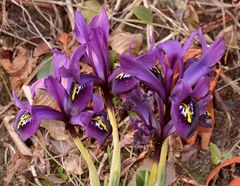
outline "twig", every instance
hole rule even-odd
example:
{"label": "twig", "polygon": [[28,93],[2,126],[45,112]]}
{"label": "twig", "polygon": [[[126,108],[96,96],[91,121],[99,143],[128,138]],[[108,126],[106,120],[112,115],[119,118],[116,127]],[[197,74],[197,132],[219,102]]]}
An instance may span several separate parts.
{"label": "twig", "polygon": [[[221,73],[220,75],[224,81],[226,83],[230,85],[236,93],[240,94],[240,87],[239,86],[234,83],[236,82],[232,83],[232,79],[231,78],[226,76],[225,74]],[[233,80],[235,81],[239,81],[239,77],[237,80]],[[218,88],[217,91],[219,91]]]}
{"label": "twig", "polygon": [[34,165],[32,165],[31,164],[30,169],[34,178],[35,183],[39,186],[43,186],[42,185],[38,179],[37,176],[36,171]]}
{"label": "twig", "polygon": [[217,89],[216,91],[219,91],[229,86],[230,85],[234,84],[239,81],[240,81],[240,78],[238,78],[236,79],[231,81],[225,85]]}
{"label": "twig", "polygon": [[98,175],[100,175],[100,174],[105,162],[108,158],[108,157],[107,153],[104,153],[102,160],[98,168]]}
{"label": "twig", "polygon": [[38,46],[38,44],[33,42],[21,37],[9,32],[4,30],[0,28],[0,32],[4,33],[5,34],[20,40],[29,44],[33,45],[34,46]]}
{"label": "twig", "polygon": [[[149,24],[148,23],[146,27],[147,33],[147,44],[149,50],[150,48],[153,35],[153,25]],[[147,0],[143,0],[144,6],[147,8],[149,8],[149,5]]]}
{"label": "twig", "polygon": [[72,4],[72,1],[70,0],[66,0],[66,2],[68,5],[67,4],[67,9],[68,11],[67,12],[71,26],[72,30],[74,30],[74,12]]}
{"label": "twig", "polygon": [[150,5],[151,8],[156,14],[170,22],[173,26],[177,27],[177,28],[185,33],[188,33],[176,23],[176,21],[171,18],[167,16],[158,9],[152,5]]}
{"label": "twig", "polygon": [[[129,11],[129,13],[125,15],[124,20],[130,18],[133,14],[134,13],[130,10],[136,6],[140,5],[142,2],[142,0],[135,0],[132,2],[133,3],[129,5],[125,10],[125,11]],[[127,23],[122,21],[121,25],[120,23],[119,26],[115,29],[123,29],[124,25],[125,24]]]}
{"label": "twig", "polygon": [[9,89],[5,80],[2,76],[3,75],[0,75],[1,79],[8,94],[11,100],[13,100],[13,98],[10,90]]}
{"label": "twig", "polygon": [[135,28],[142,30],[146,30],[145,29],[141,27],[134,24],[132,24],[128,22],[123,19],[116,18],[114,17],[109,18],[115,21],[120,22],[122,23],[120,25],[123,25],[120,27],[119,25],[118,27],[116,30],[119,28],[122,28],[124,24],[128,25]]}
{"label": "twig", "polygon": [[222,108],[226,114],[227,115],[228,125],[231,129],[232,125],[233,127],[231,115],[229,109],[225,103],[223,101],[218,92],[215,91],[214,94],[215,92],[215,97],[218,102],[220,103]]}
{"label": "twig", "polygon": [[27,8],[23,7],[20,3],[19,5],[15,0],[12,0],[12,2],[22,9],[27,15],[29,19],[29,21],[32,25],[37,33],[38,35],[39,33],[40,38],[45,42],[50,49],[52,49],[52,48],[49,42],[45,39],[40,31],[37,27],[33,22],[31,17],[29,13],[26,9]]}

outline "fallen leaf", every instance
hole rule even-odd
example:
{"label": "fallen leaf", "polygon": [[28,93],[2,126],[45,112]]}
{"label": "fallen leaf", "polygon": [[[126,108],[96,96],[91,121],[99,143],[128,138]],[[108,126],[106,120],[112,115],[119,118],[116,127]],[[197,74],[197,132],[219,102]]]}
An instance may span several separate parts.
{"label": "fallen leaf", "polygon": [[36,91],[36,95],[33,101],[33,105],[42,105],[49,106],[53,108],[55,108],[56,105],[54,100],[52,96],[51,96],[44,90],[39,89]]}
{"label": "fallen leaf", "polygon": [[8,51],[8,55],[5,55],[7,51],[1,51],[0,60],[0,62],[3,67],[9,75],[10,77],[9,76],[11,87],[14,91],[15,90],[20,88],[36,66],[38,58],[32,56],[32,52],[31,51],[26,49],[21,46],[17,46],[14,52],[13,53],[9,52]]}
{"label": "fallen leaf", "polygon": [[177,173],[176,173],[174,165],[170,163],[167,163],[166,166],[166,174],[165,181],[165,185],[171,185],[174,180],[176,180],[177,176]]}
{"label": "fallen leaf", "polygon": [[168,161],[170,162],[174,162],[175,158],[179,158],[180,156],[181,150],[182,152],[183,146],[182,141],[180,137],[174,133],[170,135],[169,138],[169,152]]}
{"label": "fallen leaf", "polygon": [[44,42],[39,44],[37,44],[39,45],[35,48],[33,53],[33,57],[37,57],[41,56],[50,52],[49,46]]}
{"label": "fallen leaf", "polygon": [[3,186],[8,186],[11,181],[14,175],[18,172],[22,173],[30,166],[31,160],[31,159],[26,156],[22,155],[21,153],[17,152],[13,157],[11,161],[10,167],[9,165],[8,168],[7,173],[5,178],[4,176],[3,182]]}
{"label": "fallen leaf", "polygon": [[75,148],[75,145],[72,140],[66,141],[61,141],[55,140],[51,138],[49,140],[50,144],[51,144],[49,148],[55,153],[58,154],[67,154],[71,149]]}
{"label": "fallen leaf", "polygon": [[237,47],[238,45],[238,41],[239,39],[237,30],[236,26],[232,25],[228,26],[219,32],[219,34],[215,37],[217,38],[224,37],[224,40],[227,45],[232,45],[230,46]]}
{"label": "fallen leaf", "polygon": [[130,52],[133,56],[137,56],[140,49],[142,45],[143,41],[143,35],[141,34],[137,34],[135,35],[125,31],[119,29],[112,32],[109,39],[109,43],[113,50],[120,54],[126,53],[128,54],[130,47]]}
{"label": "fallen leaf", "polygon": [[134,140],[134,135],[136,131],[130,131],[125,135],[124,134],[123,138],[120,143],[121,145],[119,146],[123,147],[133,144]]}
{"label": "fallen leaf", "polygon": [[188,27],[191,32],[195,30],[198,26],[199,28],[200,21],[199,23],[199,18],[197,13],[193,6],[190,3],[185,10],[184,13],[184,19],[187,24]]}
{"label": "fallen leaf", "polygon": [[63,140],[67,141],[69,140],[69,136],[65,126],[65,123],[60,121],[52,120],[44,120],[42,121],[40,126],[48,130],[49,133],[52,138],[56,140]]}
{"label": "fallen leaf", "polygon": [[146,154],[148,153],[148,151],[144,151],[137,157],[131,157],[122,162],[122,163],[121,167],[122,165],[121,176],[122,176],[130,169],[133,164],[140,160],[144,159]]}
{"label": "fallen leaf", "polygon": [[151,24],[153,21],[153,15],[150,9],[146,8],[145,6],[139,5],[140,6],[136,6],[133,10],[134,15],[143,22],[149,24]]}
{"label": "fallen leaf", "polygon": [[234,180],[232,180],[228,186],[239,186],[240,184],[240,177],[235,178]]}
{"label": "fallen leaf", "polygon": [[197,145],[193,144],[188,144],[184,146],[181,153],[181,162],[185,162],[190,160],[191,159],[196,158],[198,153],[198,149]]}
{"label": "fallen leaf", "polygon": [[65,181],[59,178],[54,175],[49,175],[46,177],[51,183],[59,185],[65,183]]}
{"label": "fallen leaf", "polygon": [[70,154],[70,155],[66,157],[63,163],[64,166],[66,171],[71,174],[78,175],[84,174],[83,173],[83,172],[81,168],[81,160],[80,156],[72,154]]}
{"label": "fallen leaf", "polygon": [[235,157],[230,159],[225,161],[213,169],[209,175],[208,176],[206,182],[206,186],[208,186],[211,180],[217,175],[221,168],[223,168],[223,167],[231,165],[235,163],[240,163],[240,157]]}

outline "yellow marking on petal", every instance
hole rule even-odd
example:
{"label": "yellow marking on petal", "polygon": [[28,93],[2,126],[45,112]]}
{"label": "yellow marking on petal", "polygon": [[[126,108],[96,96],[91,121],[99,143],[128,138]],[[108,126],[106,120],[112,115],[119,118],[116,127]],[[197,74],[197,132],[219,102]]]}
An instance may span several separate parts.
{"label": "yellow marking on petal", "polygon": [[74,86],[72,94],[72,101],[76,100],[75,99],[78,88],[80,85],[76,83]]}
{"label": "yellow marking on petal", "polygon": [[156,70],[157,73],[160,74],[161,74],[161,71],[155,66],[154,65],[153,69]]}
{"label": "yellow marking on petal", "polygon": [[122,72],[116,76],[116,79],[121,78],[124,76],[124,73]]}
{"label": "yellow marking on petal", "polygon": [[209,111],[206,111],[206,113],[208,116],[212,116],[211,115]]}
{"label": "yellow marking on petal", "polygon": [[97,118],[97,117],[93,118],[92,119],[92,120],[97,122],[98,123],[103,127],[106,132],[108,132],[108,130],[106,126],[102,120]]}
{"label": "yellow marking on petal", "polygon": [[192,121],[192,120],[189,106],[184,103],[182,103],[184,106],[186,110],[187,114],[187,120],[190,124]]}
{"label": "yellow marking on petal", "polygon": [[22,126],[23,122],[28,119],[32,117],[31,116],[30,114],[26,114],[22,116],[21,117],[18,123],[17,128],[18,129]]}

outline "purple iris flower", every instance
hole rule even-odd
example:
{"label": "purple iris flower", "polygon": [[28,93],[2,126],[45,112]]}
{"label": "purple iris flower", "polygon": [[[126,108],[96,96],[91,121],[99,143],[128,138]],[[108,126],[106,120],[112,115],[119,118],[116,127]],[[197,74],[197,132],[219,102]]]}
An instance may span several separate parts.
{"label": "purple iris flower", "polygon": [[[120,55],[121,70],[125,73],[131,74],[144,84],[148,86],[151,90],[155,92],[154,97],[158,103],[158,107],[160,120],[160,125],[162,128],[162,136],[167,137],[171,132],[176,132],[181,136],[186,138],[190,137],[197,128],[200,120],[206,122],[200,122],[205,127],[210,127],[209,122],[209,115],[206,109],[207,108],[207,104],[211,98],[209,90],[210,79],[209,74],[213,71],[213,67],[223,55],[225,49],[223,38],[217,40],[208,47],[204,39],[200,29],[198,29],[189,37],[183,45],[176,41],[168,41],[160,44],[154,49],[151,56],[146,54],[145,56],[135,59],[126,55]],[[202,46],[202,56],[198,59],[191,59],[186,63],[184,63],[183,58],[190,47],[193,40],[196,35],[197,35]]]}
{"label": "purple iris flower", "polygon": [[86,50],[85,61],[92,67],[97,78],[94,79],[94,82],[101,86],[108,90],[111,84],[112,86],[112,92],[119,94],[126,92],[136,87],[138,83],[137,79],[136,79],[131,75],[126,74],[118,70],[111,75],[110,67],[109,54],[109,48],[108,43],[109,33],[110,27],[107,14],[105,9],[102,9],[101,13],[92,19],[88,26],[84,18],[80,12],[75,12],[75,27],[74,32],[75,36],[81,45],[86,45]]}
{"label": "purple iris flower", "polygon": [[14,128],[21,138],[24,141],[31,137],[36,132],[40,125],[41,120],[45,119],[54,120],[64,120],[64,118],[62,114],[58,111],[49,107],[45,106],[34,105],[30,105],[30,103],[26,102],[21,102],[14,93],[13,95],[15,104],[20,110],[17,115],[16,120],[16,121],[13,126]]}
{"label": "purple iris flower", "polygon": [[[103,143],[111,133],[112,128],[103,111],[104,105],[101,97],[93,93],[93,85],[92,78],[88,76],[81,77],[79,68],[77,62],[85,55],[85,45],[81,45],[75,50],[70,58],[63,53],[57,50],[53,50],[54,75],[36,81],[31,87],[32,96],[35,97],[35,91],[40,88],[45,90],[54,98],[58,105],[60,111],[44,106],[27,105],[27,107],[23,107],[20,101],[16,102],[17,106],[21,109],[15,125],[16,130],[23,140],[25,140],[34,134],[39,126],[42,117],[37,115],[43,113],[46,115],[43,119],[53,119],[60,120],[68,124],[79,125],[83,127],[88,135],[96,139],[99,143]],[[88,103],[92,101],[93,105],[92,109],[87,107]],[[25,134],[19,132],[24,129]],[[85,118],[88,112],[88,119]],[[51,113],[54,113],[52,117]],[[49,114],[45,113],[49,112]],[[30,122],[34,121],[34,123]]]}

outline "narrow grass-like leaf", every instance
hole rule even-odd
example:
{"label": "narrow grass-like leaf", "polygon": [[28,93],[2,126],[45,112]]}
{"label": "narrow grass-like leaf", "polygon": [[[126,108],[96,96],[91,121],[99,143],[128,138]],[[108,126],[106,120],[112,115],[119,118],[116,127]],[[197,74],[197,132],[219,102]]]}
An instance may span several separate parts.
{"label": "narrow grass-like leaf", "polygon": [[134,185],[137,186],[147,186],[148,184],[149,176],[149,172],[146,170],[140,170],[142,171],[138,171],[136,174],[136,177]]}
{"label": "narrow grass-like leaf", "polygon": [[210,147],[211,159],[212,164],[216,165],[220,163],[221,161],[221,153],[217,146],[213,143],[210,143]]}
{"label": "narrow grass-like leaf", "polygon": [[148,182],[148,186],[153,186],[155,183],[157,179],[157,172],[158,174],[157,170],[158,171],[157,167],[157,163],[153,163],[150,174],[149,181]]}
{"label": "narrow grass-like leaf", "polygon": [[164,142],[161,149],[160,159],[158,165],[158,175],[157,180],[155,184],[155,186],[164,186],[165,181],[166,169],[167,154],[168,152],[168,141],[169,141],[167,137],[164,141]]}
{"label": "narrow grass-like leaf", "polygon": [[151,11],[145,7],[140,5],[140,6],[135,7],[133,10],[134,15],[143,22],[149,24],[153,23],[153,15]]}
{"label": "narrow grass-like leaf", "polygon": [[89,171],[89,173],[90,185],[99,186],[100,186],[100,183],[98,174],[96,168],[93,163],[92,159],[86,148],[84,146],[79,138],[80,137],[76,137],[75,139],[74,137],[74,142],[78,148],[83,157],[87,164]]}
{"label": "narrow grass-like leaf", "polygon": [[114,110],[112,106],[112,103],[109,102],[109,97],[107,99],[108,103],[107,107],[107,111],[112,128],[113,144],[113,149],[111,165],[110,172],[109,181],[109,185],[112,186],[118,186],[119,184],[120,179],[121,163],[121,158],[120,151],[121,151],[119,139],[118,129]]}

